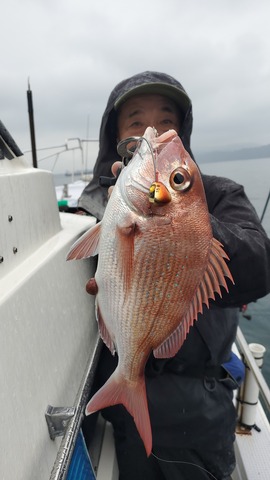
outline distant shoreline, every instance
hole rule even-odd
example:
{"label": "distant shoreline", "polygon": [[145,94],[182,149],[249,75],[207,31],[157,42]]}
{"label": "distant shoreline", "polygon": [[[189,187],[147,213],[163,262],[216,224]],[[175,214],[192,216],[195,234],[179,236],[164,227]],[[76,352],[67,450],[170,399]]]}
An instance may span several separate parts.
{"label": "distant shoreline", "polygon": [[206,152],[202,153],[198,152],[194,155],[199,164],[200,163],[223,161],[245,160],[249,160],[263,158],[270,158],[270,144],[259,147],[245,148],[236,150],[228,151],[216,151]]}

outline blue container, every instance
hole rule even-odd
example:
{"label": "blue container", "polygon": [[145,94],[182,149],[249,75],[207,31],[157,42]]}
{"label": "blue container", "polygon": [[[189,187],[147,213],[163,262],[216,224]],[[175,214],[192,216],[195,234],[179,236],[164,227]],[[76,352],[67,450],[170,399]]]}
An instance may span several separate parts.
{"label": "blue container", "polygon": [[67,480],[95,480],[96,478],[88,452],[83,435],[80,429],[76,442],[71,461],[69,467],[67,476]]}

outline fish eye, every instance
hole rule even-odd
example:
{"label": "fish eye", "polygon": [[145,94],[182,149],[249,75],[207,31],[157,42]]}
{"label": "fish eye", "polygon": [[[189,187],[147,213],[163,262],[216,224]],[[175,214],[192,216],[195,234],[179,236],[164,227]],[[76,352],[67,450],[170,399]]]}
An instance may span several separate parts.
{"label": "fish eye", "polygon": [[173,171],[170,176],[170,184],[173,189],[177,191],[184,191],[188,189],[191,186],[192,180],[190,173],[186,169],[182,167],[179,167]]}

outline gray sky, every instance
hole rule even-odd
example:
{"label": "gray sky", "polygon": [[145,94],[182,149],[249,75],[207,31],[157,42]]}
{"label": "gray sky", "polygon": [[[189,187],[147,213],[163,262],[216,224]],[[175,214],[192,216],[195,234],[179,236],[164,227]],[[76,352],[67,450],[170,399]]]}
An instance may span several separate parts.
{"label": "gray sky", "polygon": [[[1,10],[1,77],[0,99],[1,119],[23,151],[30,150],[30,139],[26,95],[28,76],[33,94],[37,148],[64,144],[67,138],[75,137],[86,138],[87,132],[90,138],[98,138],[100,120],[108,97],[115,84],[127,77],[145,70],[156,70],[165,72],[175,77],[183,84],[193,103],[194,119],[192,146],[195,154],[200,151],[261,145],[270,143],[269,129],[270,125],[270,4],[269,0],[138,0],[134,1],[122,0],[9,0]],[[50,168],[50,164],[43,161],[43,168]],[[59,169],[64,171],[67,165]]]}

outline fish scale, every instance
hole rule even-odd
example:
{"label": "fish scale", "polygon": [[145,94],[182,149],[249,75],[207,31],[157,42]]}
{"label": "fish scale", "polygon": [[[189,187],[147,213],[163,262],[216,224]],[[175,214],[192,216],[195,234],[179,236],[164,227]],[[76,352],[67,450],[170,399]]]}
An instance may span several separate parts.
{"label": "fish scale", "polygon": [[[71,249],[67,259],[84,258],[99,253],[99,259],[95,278],[91,282],[92,293],[96,294],[97,316],[101,336],[112,353],[118,352],[118,366],[106,383],[91,399],[86,408],[86,415],[106,407],[122,403],[133,417],[148,456],[152,447],[152,434],[147,402],[144,374],[145,365],[151,352],[158,358],[171,358],[180,349],[203,304],[208,305],[209,298],[214,299],[215,291],[221,295],[220,285],[228,290],[225,275],[233,282],[231,275],[226,263],[228,259],[219,242],[213,238],[210,220],[203,185],[198,167],[185,150],[180,139],[174,131],[170,131],[156,138],[154,129],[149,127],[144,134],[145,138],[129,163],[121,172],[109,201],[102,221],[83,235]],[[152,153],[158,145],[158,152],[153,159]]]}

